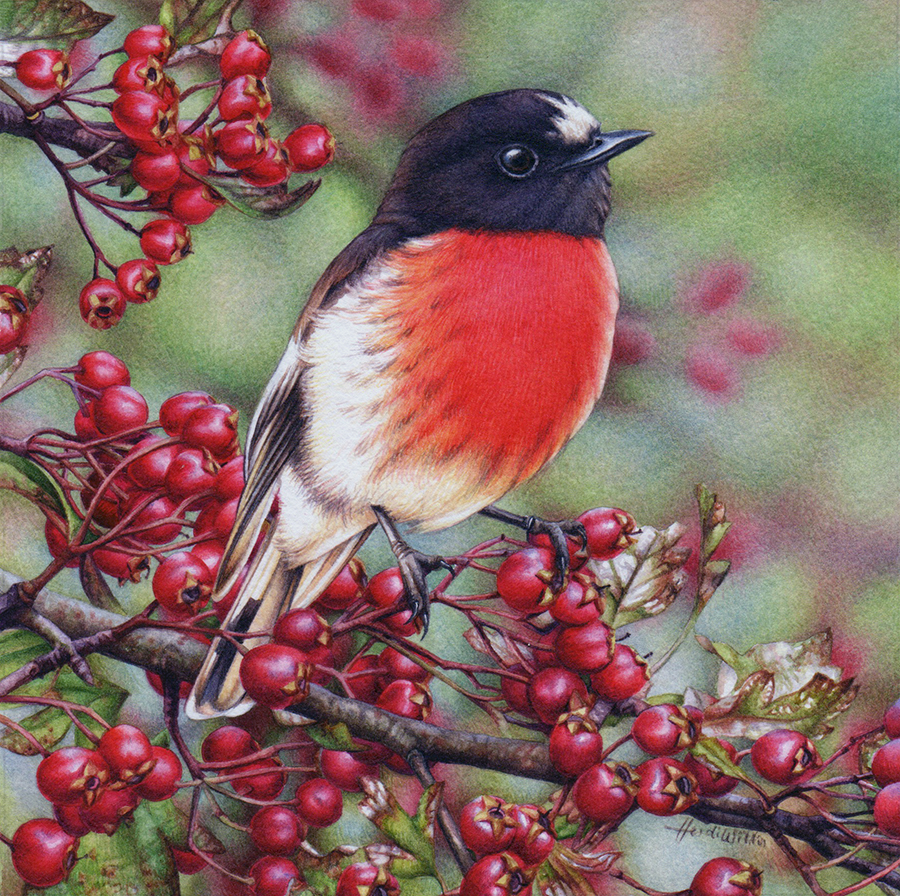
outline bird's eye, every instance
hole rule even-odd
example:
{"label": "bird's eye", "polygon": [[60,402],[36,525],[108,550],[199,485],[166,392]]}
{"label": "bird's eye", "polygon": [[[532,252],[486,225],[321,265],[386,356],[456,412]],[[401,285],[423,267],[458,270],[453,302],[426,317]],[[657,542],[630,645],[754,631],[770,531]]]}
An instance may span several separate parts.
{"label": "bird's eye", "polygon": [[527,146],[516,144],[504,148],[497,154],[497,161],[504,173],[511,177],[518,178],[524,178],[533,172],[538,162],[538,155]]}

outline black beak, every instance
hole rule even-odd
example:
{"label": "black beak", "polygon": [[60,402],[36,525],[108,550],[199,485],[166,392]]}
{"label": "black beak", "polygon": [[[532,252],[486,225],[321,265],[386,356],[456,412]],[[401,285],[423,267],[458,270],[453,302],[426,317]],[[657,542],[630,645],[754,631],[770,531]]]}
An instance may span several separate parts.
{"label": "black beak", "polygon": [[586,150],[570,160],[559,165],[556,170],[566,170],[602,164],[619,154],[637,145],[648,137],[652,136],[653,132],[637,130],[622,130],[597,135],[592,145]]}

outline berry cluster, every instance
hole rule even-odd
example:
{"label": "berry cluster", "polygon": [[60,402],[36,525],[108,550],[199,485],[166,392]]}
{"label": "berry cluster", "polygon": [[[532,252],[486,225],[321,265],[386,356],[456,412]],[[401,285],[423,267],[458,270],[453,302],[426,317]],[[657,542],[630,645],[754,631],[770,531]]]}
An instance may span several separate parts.
{"label": "berry cluster", "polygon": [[[334,139],[323,125],[305,124],[281,140],[270,135],[266,122],[273,108],[265,78],[272,60],[263,38],[250,30],[237,34],[222,50],[218,79],[181,91],[172,76],[174,41],[163,25],[147,25],[128,33],[121,51],[128,57],[115,71],[111,84],[71,92],[85,71],[68,86],[71,72],[65,52],[43,48],[29,51],[19,58],[16,68],[19,81],[31,89],[57,92],[40,106],[59,105],[71,114],[70,101],[78,102],[81,95],[111,88],[118,95],[110,104],[91,99],[93,106],[107,107],[117,131],[102,132],[108,139],[123,142],[133,155],[128,172],[146,196],[136,201],[116,201],[77,184],[77,193],[132,232],[136,230],[111,211],[162,212],[168,217],[153,219],[139,231],[142,256],[115,266],[108,262],[90,236],[95,257],[95,277],[80,291],[79,306],[82,317],[92,327],[105,330],[121,321],[128,303],[145,303],[156,296],[161,284],[160,266],[176,263],[191,253],[191,236],[188,226],[205,222],[227,199],[213,187],[210,178],[239,180],[255,188],[272,188],[284,184],[292,173],[314,171],[333,159]],[[208,106],[192,121],[179,118],[180,100],[201,89],[215,91]],[[114,278],[96,277],[100,261],[108,266]]]}
{"label": "berry cluster", "polygon": [[390,123],[420,100],[427,84],[438,86],[451,71],[451,50],[441,40],[443,4],[437,0],[354,0],[341,20],[332,23],[330,30],[315,36],[304,49],[309,62],[326,77],[342,85],[349,91],[354,107],[370,121]]}
{"label": "berry cluster", "polygon": [[[149,422],[149,408],[143,396],[131,386],[129,369],[121,360],[103,350],[85,354],[75,367],[54,372],[60,376],[71,373],[80,405],[73,422],[81,456],[67,461],[64,468],[83,523],[81,532],[70,533],[64,520],[49,516],[44,530],[51,555],[73,567],[87,551],[100,570],[122,581],[138,581],[154,560],[159,562],[153,576],[153,594],[167,618],[184,619],[201,611],[209,599],[243,486],[243,458],[239,451],[236,410],[199,391],[175,394],[162,403],[158,422]],[[220,615],[227,607],[221,602],[215,608]]]}
{"label": "berry cluster", "polygon": [[177,791],[182,772],[181,761],[171,750],[151,744],[144,732],[130,725],[120,724],[106,730],[93,747],[65,747],[45,754],[37,768],[36,777],[38,791],[52,803],[54,818],[29,819],[18,828],[11,840],[12,862],[19,876],[31,886],[50,887],[66,879],[74,866],[80,837],[93,832],[112,836],[122,823],[128,821],[142,800],[161,801],[170,799]]}
{"label": "berry cluster", "polygon": [[871,762],[871,771],[877,784],[881,788],[875,796],[874,807],[874,821],[880,831],[891,837],[900,837],[900,699],[885,712],[883,719],[884,730],[890,740],[876,751]]}

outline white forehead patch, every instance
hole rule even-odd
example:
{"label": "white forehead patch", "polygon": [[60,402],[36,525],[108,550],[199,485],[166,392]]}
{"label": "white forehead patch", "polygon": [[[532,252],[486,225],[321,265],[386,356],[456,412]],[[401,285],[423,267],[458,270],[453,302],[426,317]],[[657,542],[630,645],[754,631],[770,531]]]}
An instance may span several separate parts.
{"label": "white forehead patch", "polygon": [[590,112],[578,103],[567,97],[558,98],[550,95],[544,95],[547,101],[559,110],[559,115],[553,117],[553,122],[556,129],[566,143],[577,144],[589,142],[595,129],[599,128],[599,122]]}

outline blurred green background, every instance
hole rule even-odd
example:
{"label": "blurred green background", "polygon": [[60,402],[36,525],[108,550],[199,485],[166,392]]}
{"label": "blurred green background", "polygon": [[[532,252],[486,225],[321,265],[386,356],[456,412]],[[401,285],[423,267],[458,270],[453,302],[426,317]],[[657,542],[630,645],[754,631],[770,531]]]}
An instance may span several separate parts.
{"label": "blurred green background", "polygon": [[[283,134],[307,120],[321,120],[337,135],[338,153],[317,194],[297,215],[262,223],[226,209],[194,230],[195,255],[165,272],[162,294],[147,306],[132,306],[120,327],[103,333],[88,330],[78,317],[77,294],[90,275],[90,258],[48,164],[29,142],[0,135],[0,246],[55,245],[55,262],[23,375],[72,363],[86,350],[102,347],[122,356],[153,409],[172,392],[200,388],[238,406],[247,421],[312,284],[332,256],[368,222],[405,139],[432,115],[474,94],[517,86],[547,87],[576,97],[610,128],[651,128],[657,136],[612,164],[614,203],[607,233],[622,289],[622,335],[607,391],[588,424],[550,469],[505,502],[512,509],[561,518],[600,504],[624,507],[645,524],[692,523],[694,485],[705,481],[726,503],[735,525],[726,542],[736,568],[698,626],[701,632],[745,650],[756,642],[801,637],[834,625],[837,658],[864,685],[851,724],[863,725],[896,698],[900,655],[900,600],[897,593],[898,473],[898,110],[897,5],[886,0],[573,0],[546,2],[489,0],[382,2],[387,22],[359,13],[364,4],[306,1],[247,4],[240,15],[273,45],[273,132]],[[0,565],[26,576],[43,568],[39,520],[23,502],[1,497]],[[66,391],[45,383],[0,409],[3,430],[21,435],[41,424],[69,428],[73,409]],[[650,887],[682,888],[696,863],[671,836],[633,868]],[[155,5],[96,0],[94,6],[118,16],[90,45],[101,51],[118,44],[130,28],[156,18]],[[715,671],[698,648],[689,647],[661,689],[691,682],[711,689]],[[497,530],[477,520],[419,542],[425,549],[452,553]],[[106,254],[119,262],[138,255],[135,240],[91,217]],[[766,893],[796,893],[799,883],[773,875]],[[662,827],[633,825],[635,841]],[[385,560],[384,546],[372,544],[369,558]]]}

